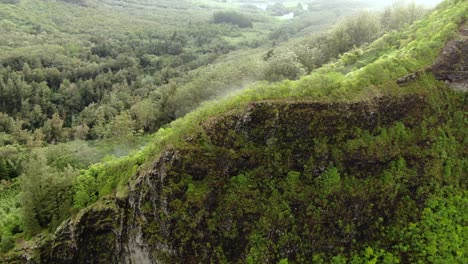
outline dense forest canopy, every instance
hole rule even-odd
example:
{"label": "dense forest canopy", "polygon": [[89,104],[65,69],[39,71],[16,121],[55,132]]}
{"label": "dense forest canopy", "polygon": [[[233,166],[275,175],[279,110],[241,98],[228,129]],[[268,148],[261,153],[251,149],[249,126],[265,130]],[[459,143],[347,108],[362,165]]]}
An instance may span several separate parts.
{"label": "dense forest canopy", "polygon": [[[79,7],[57,3],[25,0],[3,9],[2,31],[4,44],[0,56],[1,95],[0,110],[7,115],[4,122],[12,125],[4,129],[12,134],[13,126],[36,135],[33,141],[62,142],[74,139],[95,139],[126,135],[127,131],[118,131],[113,123],[116,116],[123,122],[128,122],[130,131],[154,132],[157,128],[186,112],[175,109],[181,105],[190,110],[203,100],[209,99],[216,95],[214,84],[192,90],[190,95],[184,94],[179,87],[193,79],[192,74],[209,72],[203,68],[224,54],[241,50],[251,50],[253,56],[260,51],[253,49],[279,43],[297,34],[310,23],[308,15],[287,23],[279,23],[263,12],[256,10],[223,12],[201,7],[196,12],[197,16],[190,16],[190,20],[178,22],[177,18],[186,15],[173,13],[174,20],[150,14],[148,10],[169,9],[169,12],[160,12],[168,15],[172,12],[189,12],[189,4],[181,1],[171,8],[169,2],[152,2],[143,11],[142,21],[131,21],[134,12],[140,12],[141,6],[129,4],[129,15],[114,7],[125,6],[126,2],[112,2],[113,6]],[[422,16],[424,10],[420,9],[414,11],[414,17],[399,13],[385,18],[394,20],[381,22],[372,14],[362,14],[360,32],[351,33],[351,41],[342,41],[343,48],[329,44],[335,40],[321,41],[330,50],[322,51],[316,49],[321,45],[310,43],[317,40],[303,41],[303,48],[298,45],[293,49],[310,49],[297,51],[296,57],[276,58],[272,50],[267,53],[267,64],[259,69],[257,76],[247,76],[246,72],[234,77],[239,80],[279,80],[283,78],[296,78],[353,47],[368,43],[397,23],[403,25]],[[270,61],[287,60],[282,64],[291,64],[292,69],[269,69],[282,65]],[[326,28],[327,19],[333,23],[333,17],[313,17]],[[335,32],[337,41],[349,32],[344,22],[342,26],[342,33]],[[189,95],[196,105],[188,105],[180,102]],[[15,6],[25,7],[30,12],[26,15]],[[219,74],[231,75],[229,70],[218,69]],[[102,8],[110,8],[113,12],[103,15]],[[161,24],[160,21],[169,21],[180,26]],[[41,8],[55,11],[49,13],[41,12]],[[73,17],[65,16],[76,8]],[[350,10],[350,6],[343,6],[343,10]],[[18,138],[23,144],[28,139]],[[302,60],[300,66],[293,60]],[[144,115],[149,111],[153,111],[153,115]],[[328,38],[330,35],[312,38]],[[65,17],[55,16],[61,12]],[[335,13],[341,9],[335,6]]]}
{"label": "dense forest canopy", "polygon": [[[25,247],[41,233],[50,234],[66,219],[106,196],[125,196],[128,181],[159,147],[158,142],[193,129],[182,124],[183,132],[175,132],[170,123],[186,115],[209,101],[235,95],[250,97],[248,87],[264,87],[263,99],[276,98],[275,93],[286,93],[279,98],[296,97],[278,87],[299,79],[298,85],[321,88],[306,90],[307,96],[338,98],[343,95],[351,96],[348,90],[332,88],[345,86],[363,93],[359,87],[378,86],[428,64],[427,59],[417,57],[408,63],[406,55],[393,54],[395,47],[427,51],[433,60],[436,54],[432,50],[439,48],[457,26],[447,17],[462,20],[463,1],[446,0],[437,7],[451,14],[443,16],[447,24],[435,40],[413,44],[422,37],[420,32],[404,39],[399,38],[416,27],[429,30],[419,22],[428,16],[439,1],[367,1],[333,0],[300,1],[144,0],[61,0],[0,0],[0,254],[10,252],[19,242]],[[450,130],[453,136],[427,135],[441,144],[437,149],[443,157],[450,148],[453,156],[461,159],[458,142],[462,129],[450,122],[440,124],[431,119],[426,126],[440,126],[440,130]],[[409,131],[397,123],[375,139],[376,148],[382,144],[399,140],[408,142],[417,137],[417,130]],[[459,190],[447,189],[440,190],[440,196],[430,198],[432,209],[442,207],[442,197],[449,196],[449,206],[460,206]],[[464,162],[447,157],[442,167],[459,184]],[[336,165],[323,170],[324,185],[330,186],[341,179]],[[414,173],[404,159],[391,161],[389,173]],[[447,221],[447,217],[431,211],[423,214],[424,228],[430,228],[434,217]],[[420,232],[409,227],[404,230],[406,236],[425,236]],[[359,147],[369,136],[353,143],[347,150]],[[463,119],[456,110],[450,109],[453,120]],[[367,255],[391,256],[382,251]],[[289,177],[293,180],[299,176],[293,172]],[[252,95],[251,101],[256,101],[257,95]],[[456,4],[460,11],[452,10]],[[396,140],[392,134],[401,135]]]}

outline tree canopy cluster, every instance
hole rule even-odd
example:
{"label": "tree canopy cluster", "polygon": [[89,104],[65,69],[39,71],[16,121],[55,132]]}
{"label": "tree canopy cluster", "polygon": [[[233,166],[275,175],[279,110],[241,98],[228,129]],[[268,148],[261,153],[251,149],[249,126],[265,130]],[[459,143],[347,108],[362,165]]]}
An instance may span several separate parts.
{"label": "tree canopy cluster", "polygon": [[234,11],[228,12],[227,12],[220,11],[213,14],[213,22],[216,23],[227,23],[231,24],[236,25],[242,28],[251,27],[253,26],[252,23],[251,19],[241,13],[235,12]]}

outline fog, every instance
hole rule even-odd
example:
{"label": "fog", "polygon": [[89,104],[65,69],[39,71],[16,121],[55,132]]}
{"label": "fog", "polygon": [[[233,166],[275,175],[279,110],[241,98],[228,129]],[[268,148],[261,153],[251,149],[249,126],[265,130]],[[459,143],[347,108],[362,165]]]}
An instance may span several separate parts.
{"label": "fog", "polygon": [[383,7],[392,5],[395,2],[403,2],[410,3],[412,2],[423,5],[427,7],[433,7],[443,1],[444,0],[396,0],[398,1],[392,0],[362,0],[359,2],[364,2],[369,4],[370,5],[378,6],[379,7]]}
{"label": "fog", "polygon": [[[423,5],[427,7],[433,7],[437,5],[439,3],[443,1],[444,0],[348,0],[346,1],[353,2],[359,2],[364,3],[369,6],[379,7],[380,8],[385,7],[391,5],[395,2],[405,2],[409,3],[414,2]],[[261,5],[262,7],[262,4],[273,4],[281,1],[274,0],[270,0],[268,1],[240,1],[242,2]],[[322,0],[309,0],[295,1],[285,0],[281,2],[287,3],[285,2],[296,2],[306,4],[311,2],[320,1],[324,1]],[[341,3],[347,0],[325,0],[328,2],[334,2]]]}

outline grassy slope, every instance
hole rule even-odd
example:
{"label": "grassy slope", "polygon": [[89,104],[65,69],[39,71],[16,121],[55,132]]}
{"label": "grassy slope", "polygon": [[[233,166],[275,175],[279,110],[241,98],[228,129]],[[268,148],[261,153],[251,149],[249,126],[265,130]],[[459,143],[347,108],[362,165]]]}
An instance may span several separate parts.
{"label": "grassy slope", "polygon": [[[455,36],[458,29],[458,23],[465,19],[468,8],[468,4],[461,1],[449,8],[436,11],[424,20],[402,32],[391,32],[375,42],[358,57],[352,68],[358,68],[351,72],[346,72],[345,68],[346,62],[342,59],[335,63],[327,65],[298,81],[285,81],[274,85],[259,84],[245,89],[220,101],[207,103],[185,117],[173,122],[171,126],[156,133],[155,136],[156,140],[154,149],[151,153],[159,153],[162,147],[168,144],[177,144],[183,135],[191,134],[197,129],[197,125],[212,116],[240,107],[244,106],[253,101],[268,100],[274,99],[332,101],[350,101],[366,99],[375,95],[409,93],[416,92],[415,87],[405,88],[398,87],[394,80],[429,65],[433,62],[448,39]],[[426,83],[422,82],[414,86],[421,86],[421,93],[425,88]],[[153,160],[154,156],[148,159]]]}
{"label": "grassy slope", "polygon": [[[430,76],[426,76],[423,80],[408,87],[399,87],[394,80],[398,78],[427,66],[433,62],[448,39],[455,36],[460,22],[465,19],[468,8],[468,4],[462,1],[447,8],[438,10],[433,13],[424,20],[417,23],[401,32],[390,32],[369,46],[361,55],[357,55],[356,62],[349,67],[344,59],[339,60],[335,63],[327,65],[298,81],[286,81],[276,84],[256,84],[219,101],[206,103],[200,108],[184,117],[177,120],[169,126],[158,131],[154,136],[155,140],[153,144],[139,154],[134,159],[153,161],[163,148],[169,145],[185,144],[181,140],[187,135],[194,133],[200,128],[199,124],[211,117],[235,108],[242,107],[254,101],[277,99],[300,100],[310,100],[327,102],[336,101],[352,101],[366,99],[370,99],[375,96],[392,95],[419,92],[426,93],[428,82],[434,82]],[[125,160],[134,158],[126,156]],[[349,72],[349,68],[355,70]]]}
{"label": "grassy slope", "polygon": [[[236,4],[226,4],[213,1],[208,1],[198,4],[188,1],[135,1],[87,1],[90,6],[83,6],[65,3],[58,1],[21,0],[17,5],[2,4],[0,11],[1,21],[5,38],[0,39],[0,59],[19,57],[24,54],[40,57],[45,53],[54,54],[57,64],[68,60],[73,67],[83,66],[89,62],[80,57],[91,47],[90,38],[94,36],[106,36],[119,39],[125,38],[129,34],[136,34],[148,31],[149,27],[155,31],[171,31],[187,23],[187,17],[194,23],[208,21],[214,11],[229,8],[238,8]],[[197,89],[209,80],[218,84],[209,83],[209,87],[225,86],[228,80],[236,85],[224,90],[223,95],[232,90],[237,90],[261,73],[261,68],[257,62],[266,51],[263,47],[256,49],[236,50],[217,59],[216,63],[191,72],[187,78],[193,81],[183,85],[179,85],[178,89],[185,92],[180,93],[187,101],[201,101],[202,99],[192,97],[192,90],[196,89],[195,93],[199,93]],[[267,33],[271,28],[273,23],[280,23],[261,12],[250,11],[256,25],[251,29],[245,29],[228,40],[235,42],[249,41]],[[188,106],[179,110],[183,114],[189,111],[194,105],[190,102]],[[215,95],[219,92],[206,89],[205,93]],[[238,76],[243,76],[242,81],[238,80]],[[218,77],[225,74],[226,78]],[[36,35],[35,31],[42,32]],[[246,62],[246,56],[250,62]],[[68,64],[62,67],[70,67]],[[223,82],[219,83],[220,78]]]}
{"label": "grassy slope", "polygon": [[433,93],[427,90],[428,86],[439,85],[429,76],[425,76],[419,82],[405,88],[398,87],[393,80],[406,74],[426,66],[432,62],[447,39],[453,36],[457,28],[457,23],[466,18],[468,4],[460,1],[455,5],[446,9],[437,11],[428,18],[403,32],[396,32],[390,33],[374,43],[360,55],[356,56],[354,63],[349,63],[343,58],[336,63],[327,66],[296,82],[289,81],[273,85],[260,84],[246,89],[217,103],[209,103],[184,118],[178,120],[169,127],[161,130],[154,135],[154,144],[138,154],[96,166],[98,173],[91,173],[98,176],[98,181],[105,181],[110,183],[99,193],[103,195],[109,193],[109,186],[125,185],[133,173],[119,174],[117,169],[121,166],[131,168],[145,162],[150,163],[158,156],[162,149],[170,145],[175,146],[187,144],[180,140],[202,128],[198,124],[211,117],[235,108],[239,108],[253,101],[273,99],[330,101],[343,100],[359,100],[387,94],[392,95],[403,93]]}
{"label": "grassy slope", "polygon": [[[431,104],[441,119],[446,108],[448,122],[439,128],[446,133],[456,133],[445,140],[441,134],[439,145],[463,136],[463,114],[453,107],[464,101],[464,95],[448,91],[442,83],[435,81],[431,75],[424,75],[417,82],[401,88],[395,83],[395,79],[430,65],[435,59],[447,40],[456,36],[458,24],[467,18],[468,3],[461,1],[457,3],[445,3],[446,7],[439,9],[423,20],[401,32],[391,32],[375,42],[360,54],[348,54],[336,62],[314,72],[310,75],[298,81],[287,81],[273,85],[259,84],[245,89],[218,102],[207,103],[201,108],[174,122],[168,127],[157,132],[154,136],[154,144],[138,154],[102,166],[97,181],[109,180],[116,185],[127,182],[133,173],[115,175],[115,168],[122,167],[130,168],[142,164],[143,168],[149,166],[159,155],[165,147],[185,147],[188,143],[183,139],[202,131],[201,124],[210,118],[234,109],[242,108],[251,102],[266,100],[299,100],[330,102],[371,100],[376,97],[409,94],[420,94],[428,97]],[[403,229],[403,235],[419,237],[415,240],[408,239],[409,243],[419,243],[429,236],[433,239],[444,233],[459,236],[461,231],[460,226],[460,217],[464,214],[461,210],[466,202],[466,196],[463,190],[465,183],[463,179],[465,159],[450,162],[456,162],[452,187],[449,179],[444,183],[449,185],[435,193],[428,201],[420,222],[411,224]],[[445,223],[452,216],[457,219],[445,227],[441,227],[432,233],[423,231],[433,228],[434,218]],[[385,252],[368,248],[363,254],[370,260],[385,257]],[[466,239],[462,237],[454,242],[458,248],[454,258],[460,261],[466,253],[462,249]],[[429,175],[437,175],[448,169],[437,162],[429,167]],[[424,252],[432,248],[434,256],[430,261],[436,261],[439,256],[431,243],[414,246]],[[407,252],[412,246],[406,242],[398,245],[400,251]],[[453,141],[454,154],[460,155],[460,142]],[[436,156],[439,151],[444,154],[448,145],[439,150],[435,146],[432,150]],[[415,259],[423,258],[422,253],[414,253]],[[429,126],[439,126],[431,120]],[[446,208],[451,208],[451,213],[445,212]],[[356,56],[350,61],[349,56]],[[391,253],[387,257],[392,258]]]}
{"label": "grassy slope", "polygon": [[[178,1],[146,1],[143,5],[141,1],[101,1],[93,2],[88,0],[89,6],[83,6],[64,3],[60,1],[38,0],[22,0],[15,4],[6,4],[0,3],[0,30],[3,36],[0,40],[0,59],[20,57],[24,54],[33,57],[40,57],[47,53],[52,54],[59,65],[66,60],[74,67],[83,66],[90,62],[80,56],[84,56],[91,45],[90,39],[94,36],[103,36],[107,38],[125,39],[127,35],[148,32],[169,32],[185,26],[188,22],[187,17],[190,17],[190,23],[205,23],[209,21],[213,10],[219,10],[228,7],[209,0],[205,5],[194,5],[188,2]],[[114,139],[97,142],[71,142],[45,148],[41,150],[58,163],[77,162],[84,165],[81,169],[99,161],[104,162],[90,168],[87,173],[94,171],[102,171],[115,163],[116,157],[128,154],[129,148],[138,149],[142,145],[142,141],[147,141],[146,137],[140,137],[135,139]],[[0,200],[0,249],[9,249],[13,241],[22,230],[21,209],[18,200],[19,186],[15,180],[12,188],[8,182],[0,184],[1,191]],[[249,40],[251,35],[266,34],[271,26],[269,22],[274,21],[265,15],[256,14],[256,27],[252,29],[247,29],[242,33],[237,30],[237,35],[232,37],[233,41],[238,42]],[[101,183],[107,191],[102,193],[111,193],[116,187],[116,183]],[[203,68],[193,73],[195,75],[209,71]],[[218,65],[216,70],[226,65]],[[124,185],[127,181],[123,181],[119,184]]]}

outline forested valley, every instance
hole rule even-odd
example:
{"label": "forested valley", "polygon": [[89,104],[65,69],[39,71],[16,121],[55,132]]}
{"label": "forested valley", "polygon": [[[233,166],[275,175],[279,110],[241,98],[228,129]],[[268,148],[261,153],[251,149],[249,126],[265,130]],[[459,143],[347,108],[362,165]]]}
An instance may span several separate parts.
{"label": "forested valley", "polygon": [[[467,258],[466,217],[466,105],[464,92],[441,92],[444,83],[423,70],[435,61],[447,41],[455,41],[466,23],[467,1],[446,0],[436,7],[407,1],[390,1],[386,4],[346,0],[284,1],[148,0],[0,0],[0,263],[23,263],[25,256],[31,257],[38,263],[60,263],[51,250],[38,253],[34,249],[57,238],[55,232],[90,208],[105,208],[107,201],[131,199],[139,180],[168,149],[185,149],[186,160],[195,159],[195,148],[214,156],[219,146],[214,143],[223,134],[227,143],[235,131],[228,123],[212,134],[207,123],[251,102],[276,101],[300,102],[307,100],[324,103],[360,102],[383,96],[404,96],[411,93],[424,94],[437,111],[431,116],[426,108],[415,111],[416,115],[381,123],[373,130],[336,122],[332,140],[320,128],[312,140],[314,158],[301,160],[301,165],[284,164],[286,157],[302,147],[294,140],[279,148],[290,133],[268,139],[263,150],[246,139],[235,138],[232,150],[257,157],[258,164],[235,169],[227,185],[210,182],[208,176],[199,182],[195,171],[206,171],[202,164],[180,166],[190,171],[171,174],[175,179],[186,179],[166,185],[163,193],[171,193],[173,218],[181,242],[168,251],[154,250],[152,259],[168,263],[187,261],[270,263],[345,263],[401,263],[419,261],[437,263],[451,256],[453,263],[462,263]],[[322,223],[322,209],[345,219],[349,217],[330,201],[343,202],[338,193],[351,192],[354,199],[367,191],[359,187],[393,192],[394,207],[386,209],[376,200],[367,202],[386,212],[372,219],[373,231],[381,232],[382,242],[374,234],[352,237],[360,246],[347,247],[333,240],[326,243],[341,245],[327,251],[325,245],[308,245],[290,229],[285,238],[269,246],[262,230],[273,223],[268,220],[287,214],[279,207],[290,202],[288,212],[292,215],[293,205],[306,203],[306,197],[316,198],[312,223]],[[211,212],[222,216],[222,209],[202,209],[200,215],[190,213],[210,200],[208,193],[218,187],[227,189],[223,209],[263,223],[258,227],[244,226],[240,234],[222,233],[227,240],[242,241],[251,249],[225,249],[223,242],[185,236],[191,226],[182,219],[201,217],[225,227]],[[251,204],[244,210],[229,203],[255,196],[270,210]],[[351,238],[358,230],[340,220],[333,230]],[[423,242],[436,237],[448,243],[446,251],[438,251]],[[344,158],[359,153],[373,161],[359,166]],[[417,82],[399,89],[396,81],[414,72]],[[264,196],[251,186],[265,179],[269,196]],[[286,227],[304,226],[297,214],[298,223],[283,219]],[[146,239],[157,244],[164,240],[159,233]],[[310,228],[301,233],[327,236]],[[64,263],[89,263],[77,257]],[[428,118],[423,124],[418,123],[417,113]],[[90,263],[112,263],[96,257]],[[261,126],[251,137],[269,130]],[[397,216],[388,217],[387,210],[397,210]],[[419,186],[410,183],[417,178],[422,180]],[[143,212],[151,206],[145,204],[138,207]],[[114,263],[139,263],[120,259]],[[383,177],[380,183],[368,175]],[[365,167],[367,174],[352,166]],[[324,116],[335,116],[331,108]],[[203,241],[208,246],[197,251]],[[317,123],[326,130],[329,124]],[[401,217],[397,225],[393,217]],[[232,153],[231,160],[240,158]],[[300,181],[311,188],[301,187]],[[426,86],[435,87],[428,92]]]}

